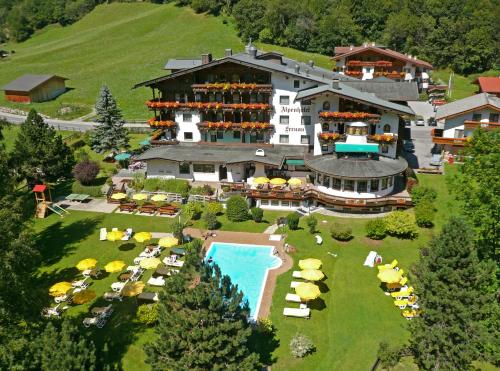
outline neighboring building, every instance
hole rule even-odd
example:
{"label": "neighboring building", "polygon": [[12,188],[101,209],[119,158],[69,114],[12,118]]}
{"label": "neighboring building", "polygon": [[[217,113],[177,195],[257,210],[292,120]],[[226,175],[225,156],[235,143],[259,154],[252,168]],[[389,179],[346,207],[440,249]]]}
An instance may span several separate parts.
{"label": "neighboring building", "polygon": [[447,90],[447,85],[429,85],[427,92],[428,94],[429,99],[429,103],[433,105],[435,107],[444,105],[446,102],[445,98]]}
{"label": "neighboring building", "polygon": [[55,98],[66,91],[65,82],[66,78],[55,75],[36,75],[26,74],[10,82],[1,89],[5,91],[5,96],[8,101],[23,103],[42,102],[54,99]]}
{"label": "neighboring building", "polygon": [[500,128],[500,98],[486,93],[482,93],[449,103],[437,108],[436,119],[442,128],[438,129],[433,129],[433,142],[451,153],[456,153],[467,143],[467,139],[477,127],[481,127],[487,130]]}
{"label": "neighboring building", "polygon": [[[253,204],[267,208],[292,209],[313,204],[322,204],[338,210],[351,209],[367,212],[378,212],[411,205],[408,193],[391,196],[404,190],[401,174],[408,168],[406,160],[398,156],[398,133],[401,121],[399,116],[415,114],[409,107],[384,100],[371,93],[365,93],[346,84],[350,78],[316,66],[311,62],[306,64],[289,59],[278,53],[261,53],[250,44],[244,53],[234,54],[228,49],[224,58],[213,60],[209,54],[202,57],[200,65],[181,69],[169,75],[140,83],[134,87],[148,86],[153,90],[153,99],[146,104],[155,115],[149,122],[155,131],[152,136],[153,148],[140,155],[138,160],[147,161],[147,177],[180,178],[197,181],[223,182],[230,189],[237,182],[247,182],[238,188]],[[262,176],[273,177],[300,177],[309,180],[309,186],[294,190],[255,189],[251,187],[253,178]]]}
{"label": "neighboring building", "polygon": [[419,94],[417,82],[400,82],[384,77],[378,77],[372,80],[365,80],[353,79],[353,81],[343,81],[344,84],[366,93],[373,93],[379,98],[393,102],[406,105],[410,101],[419,101]]}
{"label": "neighboring building", "polygon": [[400,53],[381,45],[372,44],[367,43],[361,46],[338,46],[334,48],[334,57],[332,58],[336,63],[335,71],[344,74],[364,80],[369,80],[383,76],[398,81],[416,81],[421,90],[427,89],[429,81],[429,74],[433,67],[430,63],[420,60],[413,56]]}
{"label": "neighboring building", "polygon": [[487,93],[495,95],[500,98],[500,77],[478,77],[473,83],[479,85],[479,92],[477,93]]}

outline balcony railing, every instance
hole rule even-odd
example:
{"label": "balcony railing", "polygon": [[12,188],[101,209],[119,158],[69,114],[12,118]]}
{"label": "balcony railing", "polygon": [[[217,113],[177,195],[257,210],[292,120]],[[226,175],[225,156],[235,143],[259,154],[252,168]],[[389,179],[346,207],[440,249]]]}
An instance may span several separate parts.
{"label": "balcony railing", "polygon": [[355,60],[351,60],[347,62],[347,66],[359,66],[380,67],[392,67],[393,63],[390,61],[381,60],[379,61],[365,61]]}
{"label": "balcony railing", "polygon": [[272,105],[264,103],[233,103],[209,102],[193,102],[183,103],[172,101],[153,101],[151,100],[146,102],[146,105],[151,109],[174,109],[197,110],[226,110],[247,111],[245,110],[254,111],[268,111],[272,109]]}
{"label": "balcony railing", "polygon": [[431,130],[431,134],[433,143],[443,145],[461,146],[465,146],[469,141],[470,138],[466,137],[461,138],[457,138],[443,137],[444,130],[442,129],[437,129],[435,128]]}
{"label": "balcony railing", "polygon": [[322,111],[318,113],[320,118],[323,122],[340,122],[353,121],[357,121],[361,120],[375,123],[380,121],[380,115],[364,112],[342,112],[326,111]]}
{"label": "balcony railing", "polygon": [[488,122],[472,121],[466,120],[465,122],[464,120],[464,125],[465,129],[472,130],[473,130],[479,127],[486,130],[491,130],[495,129],[500,128],[500,122]]}
{"label": "balcony railing", "polygon": [[194,92],[224,91],[253,92],[260,92],[271,93],[273,89],[272,84],[265,84],[243,83],[208,83],[204,84],[194,84],[191,86]]}
{"label": "balcony railing", "polygon": [[233,130],[256,131],[271,131],[275,128],[273,125],[267,122],[235,122],[223,121],[219,122],[203,121],[198,124],[198,128],[201,130]]}
{"label": "balcony railing", "polygon": [[379,134],[376,134],[372,135],[368,135],[366,140],[370,143],[382,143],[380,144],[386,143],[388,144],[393,143],[397,141],[398,137],[397,135]]}
{"label": "balcony railing", "polygon": [[169,145],[174,145],[179,144],[179,141],[176,139],[166,139],[164,140],[151,140],[150,143],[152,146]]}
{"label": "balcony railing", "polygon": [[345,135],[344,134],[325,132],[321,132],[323,133],[318,133],[318,138],[320,142],[325,143],[329,143],[334,142],[345,139]]}
{"label": "balcony railing", "polygon": [[160,118],[156,117],[157,118],[152,118],[148,120],[148,124],[149,124],[151,128],[169,128],[177,126],[177,124],[175,121],[171,120],[161,120]]}

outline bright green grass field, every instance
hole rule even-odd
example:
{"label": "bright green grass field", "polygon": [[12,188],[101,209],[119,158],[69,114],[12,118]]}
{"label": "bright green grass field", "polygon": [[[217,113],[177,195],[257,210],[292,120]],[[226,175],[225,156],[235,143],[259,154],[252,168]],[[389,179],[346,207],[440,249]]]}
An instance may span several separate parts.
{"label": "bright green grass field", "polygon": [[[49,102],[27,105],[8,103],[1,94],[0,105],[25,109],[32,107],[50,116],[61,116],[58,111],[63,104],[85,104],[87,113],[94,104],[102,83],[108,84],[127,120],[149,118],[144,102],[152,96],[149,88],[131,89],[137,83],[167,74],[163,67],[169,58],[198,58],[203,53],[211,52],[215,58],[223,56],[225,48],[232,48],[234,52],[242,51],[244,46],[232,25],[223,23],[223,19],[201,14],[195,14],[189,7],[177,7],[172,4],[160,5],[145,3],[114,3],[109,5],[101,5],[78,22],[67,27],[49,26],[25,42],[19,44],[9,43],[3,49],[16,51],[13,56],[0,61],[0,86],[25,73],[56,74],[69,78],[67,86],[74,89]],[[278,49],[290,56],[305,61],[312,59],[321,66],[328,66],[328,57],[262,44],[264,50]]]}
{"label": "bright green grass field", "polygon": [[[476,94],[480,87],[472,82],[479,76],[500,76],[500,70],[491,70],[483,73],[466,76],[455,74],[452,79],[452,94],[450,98],[451,101],[457,100]],[[443,84],[448,85],[451,69],[444,69],[442,70],[436,70],[432,72],[432,79]]]}

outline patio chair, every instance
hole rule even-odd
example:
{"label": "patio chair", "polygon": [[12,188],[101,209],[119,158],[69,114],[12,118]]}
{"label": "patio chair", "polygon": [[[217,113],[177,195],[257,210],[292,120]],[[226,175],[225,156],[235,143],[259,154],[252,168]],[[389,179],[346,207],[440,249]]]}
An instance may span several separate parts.
{"label": "patio chair", "polygon": [[381,271],[387,269],[395,269],[397,266],[398,262],[395,258],[390,264],[381,265],[377,266],[378,270]]}
{"label": "patio chair", "polygon": [[165,280],[162,275],[157,277],[152,277],[146,282],[150,285],[155,286],[164,286],[165,284]]}
{"label": "patio chair", "polygon": [[406,298],[407,298],[413,293],[414,289],[414,288],[410,286],[410,287],[405,290],[398,291],[391,293],[391,296],[399,300]]}
{"label": "patio chair", "polygon": [[133,232],[132,228],[127,228],[124,235],[121,240],[124,241],[129,241],[132,236]]}
{"label": "patio chair", "polygon": [[135,271],[134,271],[131,277],[130,276],[130,281],[135,282],[139,280],[144,272],[144,269],[140,269]]}
{"label": "patio chair", "polygon": [[139,257],[134,258],[134,261],[133,261],[135,265],[141,264],[139,263],[144,259],[146,258],[144,257],[139,256]]}
{"label": "patio chair", "polygon": [[53,316],[59,317],[61,315],[61,311],[59,309],[60,304],[59,304],[55,307],[47,307],[42,309],[41,314],[43,317],[48,318],[52,317]]}
{"label": "patio chair", "polygon": [[323,240],[321,236],[319,235],[315,235],[316,243],[317,245],[321,245],[323,242]]}
{"label": "patio chair", "polygon": [[127,282],[127,281],[125,282],[115,282],[111,284],[111,287],[114,292],[120,292],[123,288]]}
{"label": "patio chair", "polygon": [[86,281],[88,277],[85,277],[83,280],[75,281],[72,282],[72,286],[75,288],[85,289],[89,287],[89,283],[86,282]]}
{"label": "patio chair", "polygon": [[112,304],[107,305],[109,306],[101,307],[95,307],[91,309],[91,314],[95,316],[97,316],[110,317],[113,312]]}
{"label": "patio chair", "polygon": [[123,299],[121,293],[117,292],[105,292],[103,296],[105,300],[110,301],[117,300],[122,301]]}
{"label": "patio chair", "polygon": [[303,282],[293,281],[292,281],[290,285],[290,288],[295,288]]}
{"label": "patio chair", "polygon": [[287,293],[285,299],[286,301],[290,302],[301,303],[302,301],[299,295],[290,293]]}
{"label": "patio chair", "polygon": [[54,299],[55,303],[59,304],[63,302],[71,303],[72,299],[72,295],[68,293],[68,294],[63,295],[59,296],[56,296]]}
{"label": "patio chair", "polygon": [[105,228],[101,228],[100,231],[100,241],[106,241],[107,239],[107,229]]}
{"label": "patio chair", "polygon": [[310,316],[310,308],[284,308],[283,313],[284,316],[293,317],[306,318],[307,320]]}
{"label": "patio chair", "polygon": [[97,316],[99,317],[88,317],[83,320],[83,325],[87,328],[91,327],[90,326],[94,325],[98,328],[103,328],[106,323],[107,318],[102,316]]}
{"label": "patio chair", "polygon": [[408,299],[403,299],[401,300],[395,300],[393,304],[401,309],[405,309],[408,305]]}

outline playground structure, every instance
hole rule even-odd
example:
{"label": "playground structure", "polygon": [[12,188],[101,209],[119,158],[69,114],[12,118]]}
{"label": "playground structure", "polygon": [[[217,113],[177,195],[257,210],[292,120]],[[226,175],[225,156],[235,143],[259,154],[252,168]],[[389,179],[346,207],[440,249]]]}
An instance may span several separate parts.
{"label": "playground structure", "polygon": [[48,215],[49,211],[51,211],[62,217],[69,212],[63,208],[55,204],[53,204],[50,189],[47,185],[43,184],[36,184],[32,190],[35,196],[36,205],[35,218],[44,218]]}

